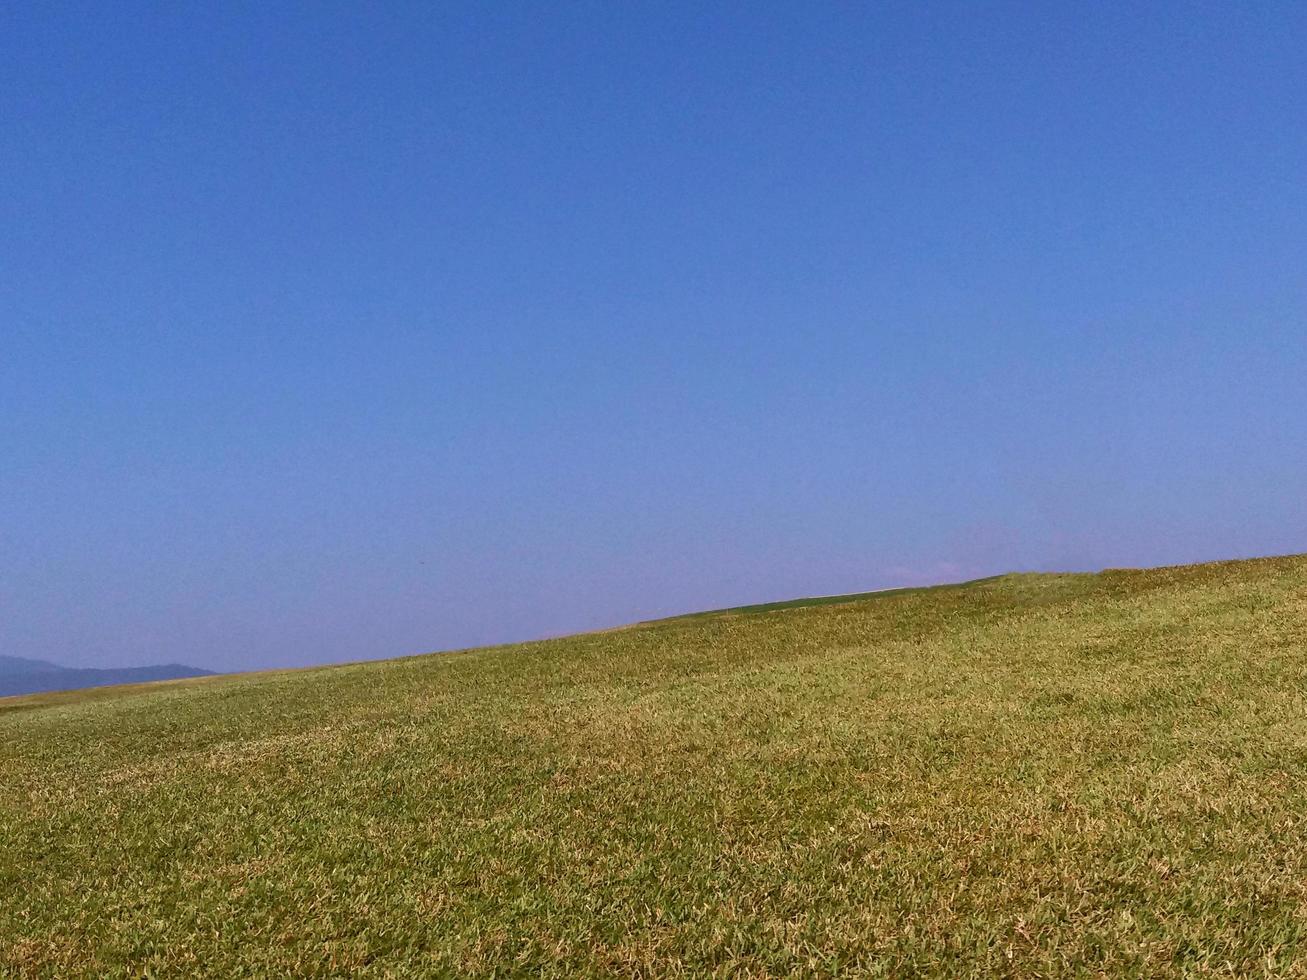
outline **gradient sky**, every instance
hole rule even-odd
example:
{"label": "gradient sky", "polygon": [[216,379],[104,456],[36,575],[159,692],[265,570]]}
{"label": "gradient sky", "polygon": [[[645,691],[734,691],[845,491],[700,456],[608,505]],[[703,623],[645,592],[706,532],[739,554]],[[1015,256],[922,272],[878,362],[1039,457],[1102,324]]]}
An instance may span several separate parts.
{"label": "gradient sky", "polygon": [[726,604],[964,578],[1000,571],[1172,563],[1307,549],[1307,3],[313,4],[7,4],[0,12],[0,653],[95,667],[176,660],[226,670],[368,658],[557,634]]}

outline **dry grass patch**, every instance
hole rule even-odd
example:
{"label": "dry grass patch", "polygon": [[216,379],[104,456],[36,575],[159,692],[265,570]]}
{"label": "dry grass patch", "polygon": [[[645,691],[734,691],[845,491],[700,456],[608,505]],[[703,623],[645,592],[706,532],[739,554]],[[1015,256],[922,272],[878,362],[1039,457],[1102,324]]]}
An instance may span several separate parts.
{"label": "dry grass patch", "polygon": [[0,974],[19,976],[837,975],[1304,975],[1307,958],[1307,558],[1292,558],[1089,576],[1010,576],[960,587],[757,607],[515,647],[318,670],[19,700],[0,709]]}

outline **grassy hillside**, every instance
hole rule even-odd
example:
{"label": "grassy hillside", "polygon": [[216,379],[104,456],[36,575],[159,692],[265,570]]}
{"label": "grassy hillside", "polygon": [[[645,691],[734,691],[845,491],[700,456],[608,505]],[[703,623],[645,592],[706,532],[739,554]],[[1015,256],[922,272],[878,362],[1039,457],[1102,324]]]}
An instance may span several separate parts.
{"label": "grassy hillside", "polygon": [[869,595],[855,601],[691,617],[554,641],[392,662],[0,701],[0,974],[78,976],[547,974],[732,975],[863,973],[1307,974],[1307,557],[1095,575],[1009,576],[956,588]]}

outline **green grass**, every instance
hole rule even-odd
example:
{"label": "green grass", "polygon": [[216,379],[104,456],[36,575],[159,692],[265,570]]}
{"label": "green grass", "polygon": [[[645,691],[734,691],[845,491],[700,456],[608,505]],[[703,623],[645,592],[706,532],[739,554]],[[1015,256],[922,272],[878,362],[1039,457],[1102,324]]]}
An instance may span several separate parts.
{"label": "green grass", "polygon": [[1307,953],[1307,556],[1100,575],[1007,576],[958,588],[875,594],[851,601],[690,617],[547,642],[328,669],[251,675],[0,701],[0,976],[633,975],[1305,975]]}

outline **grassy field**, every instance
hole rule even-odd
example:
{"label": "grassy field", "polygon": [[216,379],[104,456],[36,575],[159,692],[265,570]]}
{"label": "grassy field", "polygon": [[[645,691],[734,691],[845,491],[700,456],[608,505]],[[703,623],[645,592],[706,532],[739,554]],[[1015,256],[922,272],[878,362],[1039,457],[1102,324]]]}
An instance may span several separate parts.
{"label": "grassy field", "polygon": [[250,675],[0,701],[0,976],[821,975],[1307,974],[1307,556],[1148,571],[1008,576],[961,586],[718,613],[533,644],[310,671]]}

